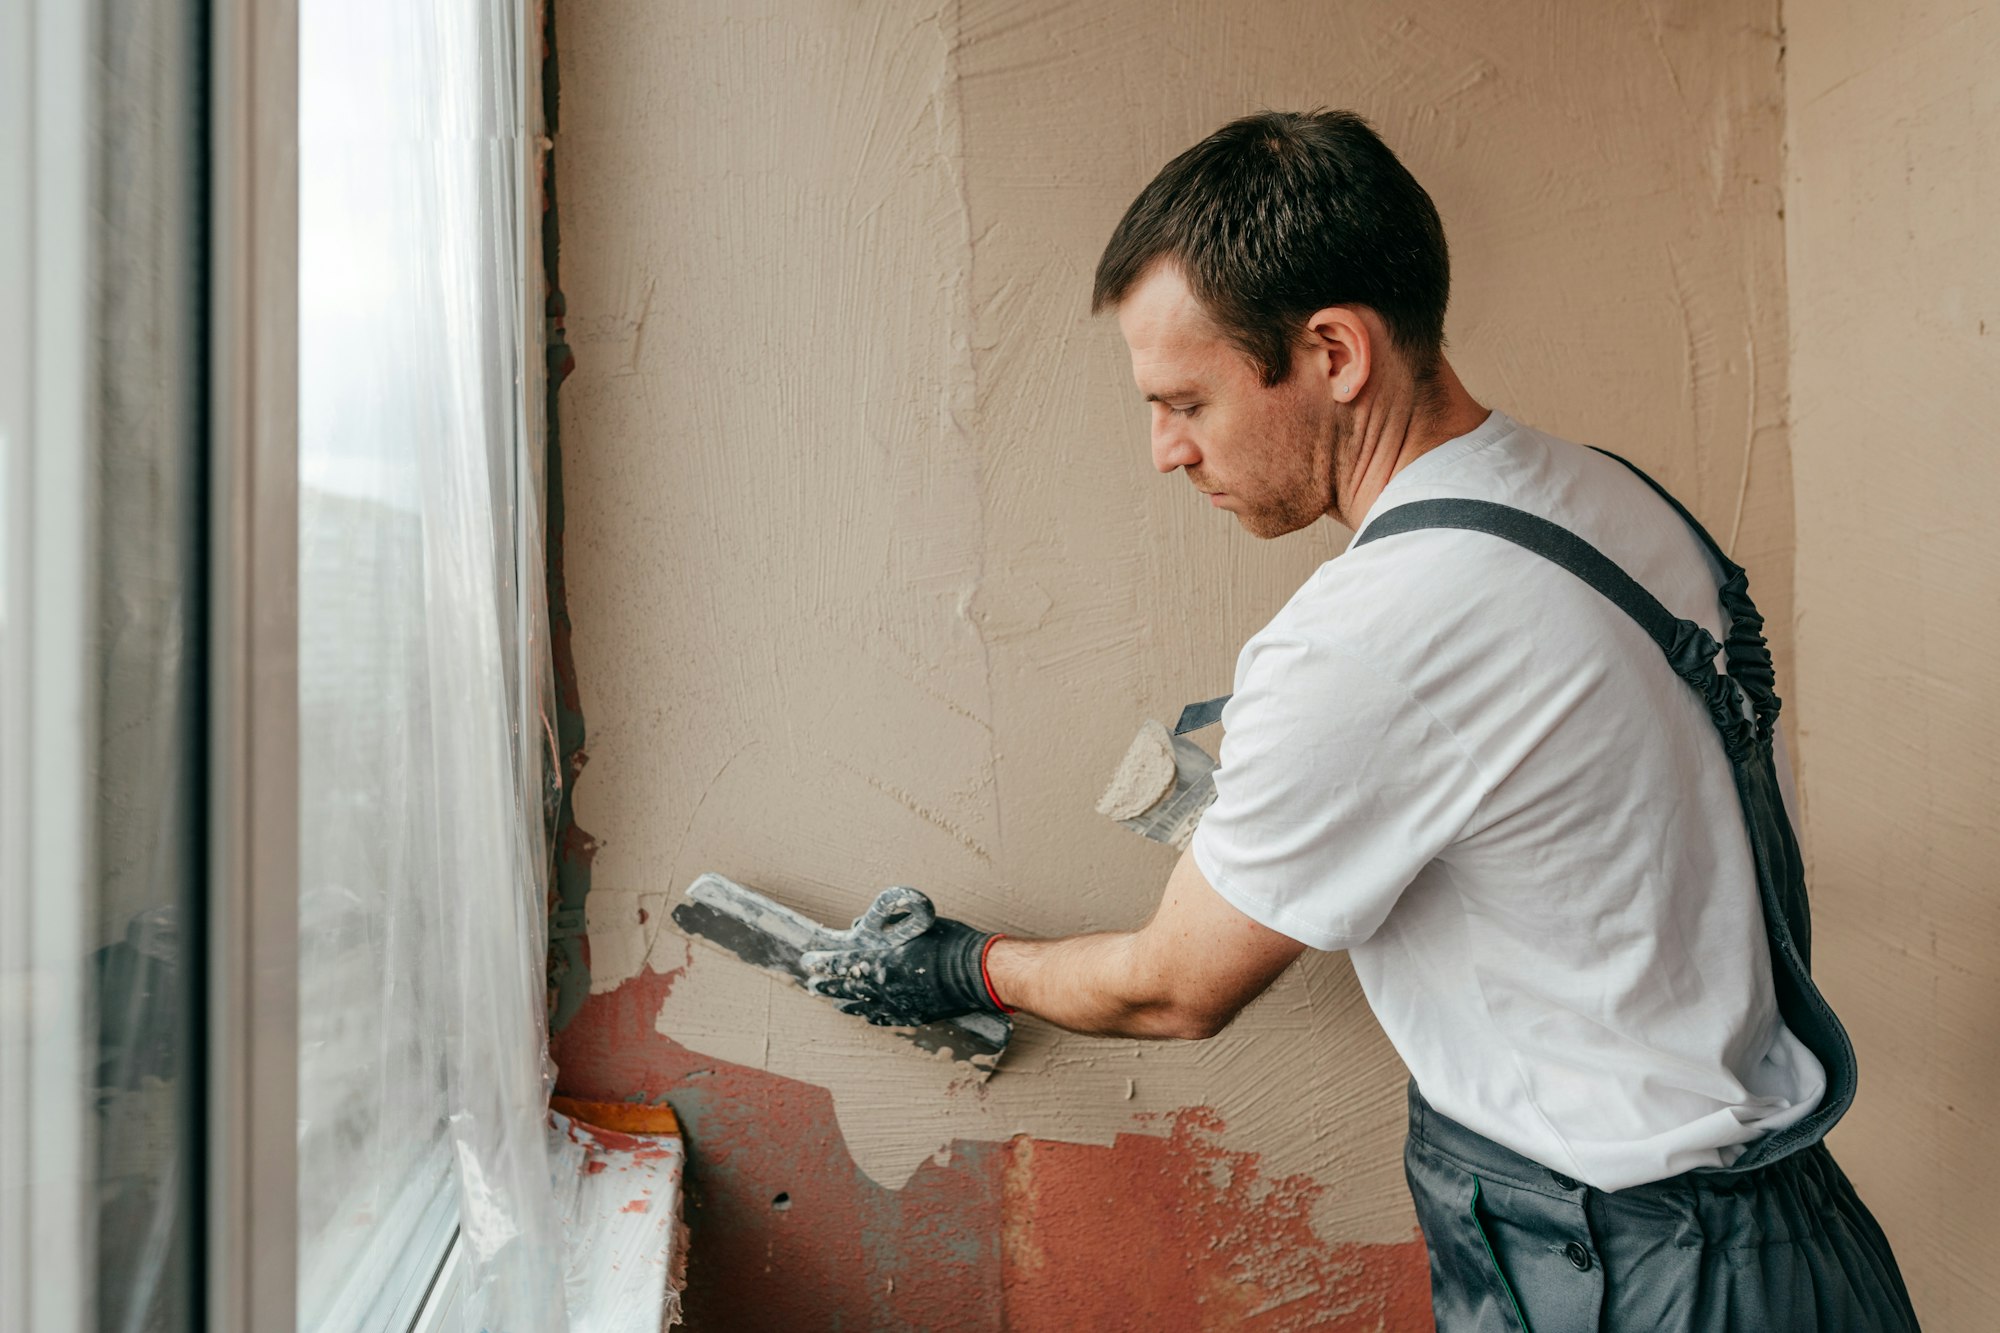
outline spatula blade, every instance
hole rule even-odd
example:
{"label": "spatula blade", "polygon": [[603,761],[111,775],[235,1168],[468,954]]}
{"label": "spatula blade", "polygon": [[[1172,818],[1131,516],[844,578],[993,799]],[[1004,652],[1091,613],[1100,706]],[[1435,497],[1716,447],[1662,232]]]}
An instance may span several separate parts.
{"label": "spatula blade", "polygon": [[[803,988],[805,978],[799,957],[811,950],[853,948],[859,943],[851,930],[832,930],[758,892],[711,871],[696,878],[672,913],[673,922],[685,933],[716,945],[742,960],[776,974]],[[889,1029],[927,1051],[942,1051],[987,1072],[995,1067],[1011,1036],[1012,1024],[1002,1015],[976,1014],[907,1029]]]}

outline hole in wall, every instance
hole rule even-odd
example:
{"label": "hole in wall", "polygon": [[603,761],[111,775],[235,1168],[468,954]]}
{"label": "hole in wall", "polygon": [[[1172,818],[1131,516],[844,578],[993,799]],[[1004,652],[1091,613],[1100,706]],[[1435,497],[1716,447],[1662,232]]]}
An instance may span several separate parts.
{"label": "hole in wall", "polygon": [[791,1200],[788,1192],[781,1192],[775,1195],[772,1201],[772,1208],[776,1211],[787,1211],[791,1205]]}

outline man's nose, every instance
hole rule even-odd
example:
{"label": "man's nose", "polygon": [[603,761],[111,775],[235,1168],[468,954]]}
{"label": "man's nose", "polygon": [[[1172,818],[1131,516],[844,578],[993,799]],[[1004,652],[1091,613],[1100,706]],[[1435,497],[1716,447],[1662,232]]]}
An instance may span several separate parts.
{"label": "man's nose", "polygon": [[1156,469],[1165,475],[1177,469],[1198,464],[1201,460],[1201,453],[1183,430],[1177,428],[1177,424],[1170,419],[1166,422],[1156,425],[1152,434],[1152,454]]}

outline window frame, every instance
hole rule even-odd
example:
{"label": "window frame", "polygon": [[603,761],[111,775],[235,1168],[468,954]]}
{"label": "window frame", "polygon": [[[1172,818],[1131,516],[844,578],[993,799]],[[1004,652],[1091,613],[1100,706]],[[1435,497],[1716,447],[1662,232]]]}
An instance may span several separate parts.
{"label": "window frame", "polygon": [[297,9],[295,0],[214,0],[210,13],[211,196],[207,251],[210,257],[210,708],[206,1288],[206,1323],[219,1333],[253,1333],[296,1325],[298,833],[297,636]]}
{"label": "window frame", "polygon": [[[197,337],[206,363],[197,449],[208,480],[199,615],[188,630],[202,664],[201,796],[206,883],[185,945],[199,1009],[189,1059],[198,1129],[181,1156],[198,1257],[194,1322],[205,1329],[250,1333],[296,1326],[298,1266],[299,701],[298,696],[298,0],[209,0],[193,39],[206,47],[206,69],[162,70],[198,97],[207,137],[196,233],[208,268]],[[96,546],[93,185],[104,5],[67,0],[0,0],[0,156],[0,278],[23,296],[23,318],[0,329],[0,679],[0,881],[35,891],[0,893],[0,1324],[63,1332],[93,1327],[99,1264],[92,1208],[96,1182],[88,1073],[93,1057],[89,929],[96,899],[93,800]],[[540,128],[539,39],[530,6],[512,0],[514,113],[523,131],[515,179],[520,287],[513,494],[517,519],[512,563],[520,663],[511,664],[518,726],[535,715],[528,631],[540,591],[539,452],[544,383],[539,196],[532,154]],[[457,1187],[451,1177],[413,1203],[422,1251],[370,1310],[389,1329],[445,1330],[473,1287],[473,1263],[458,1240]]]}
{"label": "window frame", "polygon": [[90,280],[92,30],[84,7],[55,0],[5,0],[0,14],[0,280],[26,300],[22,318],[0,332],[0,537],[0,591],[7,629],[0,631],[0,680],[21,683],[0,696],[0,885],[19,884],[24,893],[0,892],[0,1284],[0,1327],[80,1330],[92,1316],[94,1174],[85,1081],[93,1051],[85,959],[93,891],[91,616],[96,567],[93,544]]}

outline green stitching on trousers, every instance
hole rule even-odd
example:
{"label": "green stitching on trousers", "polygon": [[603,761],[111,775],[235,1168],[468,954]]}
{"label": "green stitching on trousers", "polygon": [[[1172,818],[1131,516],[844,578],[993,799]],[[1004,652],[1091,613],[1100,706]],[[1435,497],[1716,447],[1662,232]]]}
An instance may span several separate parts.
{"label": "green stitching on trousers", "polygon": [[1509,1282],[1500,1266],[1477,1214],[1477,1207],[1481,1194],[1481,1181],[1474,1175],[1474,1188],[1468,1215],[1492,1265],[1494,1273],[1507,1297],[1516,1319],[1524,1333],[1532,1333]]}

